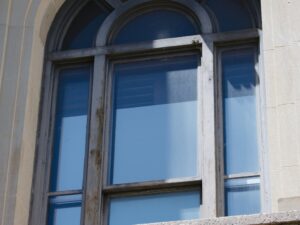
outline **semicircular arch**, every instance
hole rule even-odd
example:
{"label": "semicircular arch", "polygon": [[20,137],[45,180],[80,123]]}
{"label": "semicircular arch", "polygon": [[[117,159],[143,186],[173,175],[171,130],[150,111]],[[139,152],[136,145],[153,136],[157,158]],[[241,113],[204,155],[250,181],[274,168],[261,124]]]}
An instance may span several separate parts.
{"label": "semicircular arch", "polygon": [[105,46],[110,40],[116,29],[118,29],[124,25],[121,19],[125,17],[131,13],[137,13],[137,10],[145,10],[152,6],[153,7],[160,7],[158,6],[167,7],[172,7],[177,6],[181,7],[186,11],[191,12],[196,20],[195,22],[199,24],[201,28],[201,33],[208,34],[213,32],[213,27],[209,16],[205,9],[200,4],[193,0],[181,0],[159,1],[154,2],[150,0],[141,0],[139,1],[130,1],[123,4],[109,15],[103,23],[98,32],[96,39],[96,46]]}

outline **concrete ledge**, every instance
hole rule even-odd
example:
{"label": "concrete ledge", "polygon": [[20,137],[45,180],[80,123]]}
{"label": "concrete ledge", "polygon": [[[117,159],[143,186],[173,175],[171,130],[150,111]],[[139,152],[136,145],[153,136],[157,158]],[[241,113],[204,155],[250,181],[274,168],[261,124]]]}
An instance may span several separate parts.
{"label": "concrete ledge", "polygon": [[150,224],[152,225],[274,225],[272,224],[281,225],[300,225],[300,211],[291,211],[289,212],[277,213],[253,215],[228,217],[215,218],[211,219],[196,220],[184,221],[171,222],[155,223]]}

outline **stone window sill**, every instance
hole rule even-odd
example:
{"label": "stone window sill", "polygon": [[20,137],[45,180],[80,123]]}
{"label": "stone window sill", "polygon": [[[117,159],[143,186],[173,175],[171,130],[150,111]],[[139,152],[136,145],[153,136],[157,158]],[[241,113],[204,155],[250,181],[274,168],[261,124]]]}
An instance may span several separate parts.
{"label": "stone window sill", "polygon": [[291,211],[287,212],[275,213],[266,214],[248,215],[242,216],[224,217],[208,219],[197,220],[183,221],[170,222],[166,222],[151,224],[152,225],[274,225],[272,224],[281,225],[300,225],[300,211]]}

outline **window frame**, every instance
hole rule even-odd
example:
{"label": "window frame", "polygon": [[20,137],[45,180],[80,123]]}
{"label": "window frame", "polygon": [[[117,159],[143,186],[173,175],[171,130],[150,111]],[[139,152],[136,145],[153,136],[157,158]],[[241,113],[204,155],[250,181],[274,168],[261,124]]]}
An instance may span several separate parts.
{"label": "window frame", "polygon": [[[100,220],[100,224],[106,224],[108,216],[108,200],[110,196],[121,196],[134,195],[146,193],[162,193],[189,190],[202,187],[203,183],[203,177],[199,179],[198,177],[193,179],[189,178],[179,178],[162,181],[154,181],[135,183],[130,184],[110,185],[107,184],[108,167],[109,160],[108,160],[110,136],[111,119],[110,119],[112,107],[112,80],[113,74],[111,61],[116,62],[116,61],[128,62],[132,60],[136,61],[139,56],[139,60],[152,59],[156,57],[160,58],[164,55],[171,56],[169,55],[175,56],[179,54],[192,54],[198,52],[198,55],[201,54],[200,49],[200,44],[193,42],[195,36],[189,36],[189,45],[185,45],[183,49],[175,49],[172,40],[177,39],[176,47],[178,46],[178,42],[186,44],[186,38],[172,38],[157,40],[163,46],[156,49],[153,48],[150,43],[141,44],[143,51],[131,45],[125,45],[113,46],[113,53],[106,56],[95,56],[95,65],[102,65],[102,68],[95,66],[94,70],[94,74],[101,74],[100,70],[107,72],[102,74],[99,80],[103,81],[101,89],[103,88],[104,92],[103,96],[99,95],[99,89],[95,91],[97,96],[93,96],[93,99],[102,99],[102,108],[94,109],[94,111],[103,111],[100,113],[102,116],[101,121],[102,127],[100,132],[98,128],[95,129],[95,134],[98,132],[102,133],[98,137],[102,136],[102,145],[97,141],[94,143],[90,142],[91,145],[98,148],[97,150],[102,158],[101,160],[102,164],[98,171],[92,172],[97,175],[98,180],[97,184],[101,183],[100,192],[101,199],[93,206],[97,208],[96,211],[102,212],[102,217],[95,220]],[[91,176],[87,183],[88,193],[94,193],[99,190],[99,186],[91,184],[95,181],[95,176]],[[201,74],[203,70],[201,66],[198,65],[197,74],[198,72],[198,86],[202,85],[202,78]],[[126,47],[126,53],[123,52],[123,47]],[[90,165],[95,160],[91,160],[88,164]],[[201,105],[198,98],[198,107]],[[154,191],[145,191],[151,188]],[[103,150],[101,155],[99,147]],[[94,81],[98,86],[99,82]],[[92,121],[97,118],[91,118]],[[90,147],[91,152],[94,149]],[[123,60],[125,56],[127,59]],[[93,203],[87,203],[90,205]]]}
{"label": "window frame", "polygon": [[[219,216],[225,216],[225,180],[232,179],[246,178],[259,177],[260,180],[261,208],[262,213],[266,211],[266,202],[267,195],[265,185],[266,172],[263,168],[263,135],[262,106],[262,89],[263,83],[261,83],[261,74],[259,62],[259,51],[258,40],[252,39],[241,41],[242,42],[224,43],[219,43],[216,47],[216,56],[217,60],[215,65],[216,69],[215,84],[216,82],[216,100],[215,98],[216,106],[216,115],[218,119],[216,123],[216,140],[217,150],[216,155],[218,166],[217,176],[218,208]],[[224,170],[224,131],[223,104],[222,79],[223,75],[222,64],[222,53],[228,51],[240,49],[253,49],[254,54],[255,72],[255,80],[256,84],[255,89],[256,111],[257,140],[258,157],[259,172],[246,172],[230,175],[225,175]]]}
{"label": "window frame", "polygon": [[[223,130],[219,128],[222,123],[220,96],[220,52],[226,49],[249,46],[256,46],[258,53],[261,33],[258,28],[246,30],[218,33],[209,33],[198,35],[154,40],[149,42],[134,44],[112,45],[100,45],[105,38],[98,36],[96,47],[88,49],[64,50],[49,51],[46,55],[40,113],[40,130],[38,137],[36,164],[36,170],[33,183],[33,197],[30,220],[32,224],[45,224],[47,213],[47,192],[49,184],[56,99],[56,94],[58,72],[56,68],[61,67],[90,63],[92,71],[90,78],[90,107],[88,117],[87,146],[85,165],[81,218],[81,224],[90,225],[98,224],[106,225],[108,198],[103,196],[117,193],[128,194],[128,186],[117,185],[118,187],[107,186],[106,182],[108,155],[109,126],[110,122],[107,116],[107,109],[111,109],[112,105],[108,100],[112,92],[111,85],[112,70],[111,61],[130,56],[130,58],[164,54],[168,55],[180,52],[198,51],[201,56],[201,65],[198,69],[198,92],[202,97],[198,101],[201,106],[206,105],[201,110],[202,114],[200,118],[204,121],[202,129],[207,131],[209,135],[201,134],[201,156],[202,160],[201,179],[175,179],[165,182],[147,182],[130,187],[134,191],[141,193],[143,188],[155,187],[154,194],[159,190],[169,191],[193,189],[197,186],[201,187],[201,218],[224,216],[224,178],[223,172],[222,142]],[[262,92],[263,83],[261,78],[257,96],[258,101],[257,116],[258,129],[260,133],[258,142],[260,159],[261,199],[262,212],[269,212],[268,204],[269,194],[266,187],[267,186],[266,171],[264,163],[266,160],[264,131],[263,126],[263,96]],[[112,24],[119,17],[114,14],[115,18],[108,19],[99,30],[99,35],[103,30],[107,30],[107,38],[109,35],[108,24]],[[263,77],[260,65],[259,52],[257,56],[256,70],[261,77]],[[120,14],[126,10],[121,9]],[[182,0],[177,2],[187,2]]]}
{"label": "window frame", "polygon": [[[190,48],[181,50],[168,49],[168,48],[163,51],[153,52],[149,49],[148,51],[142,53],[140,52],[132,52],[133,54],[129,56],[127,55],[113,55],[106,60],[109,69],[108,70],[106,86],[107,88],[105,101],[107,102],[104,117],[105,122],[104,129],[104,139],[102,147],[104,154],[103,166],[101,170],[103,175],[101,180],[103,191],[103,198],[102,209],[103,215],[101,218],[102,224],[107,224],[109,212],[108,213],[110,197],[124,197],[144,195],[158,194],[182,192],[187,191],[198,190],[200,194],[200,198],[202,201],[202,196],[201,192],[202,186],[202,175],[201,168],[198,166],[202,165],[201,161],[201,151],[197,145],[197,153],[198,157],[197,162],[197,166],[199,170],[198,176],[194,177],[175,178],[164,180],[159,180],[139,182],[120,184],[109,184],[108,180],[110,164],[109,155],[111,150],[110,146],[113,118],[112,120],[113,100],[113,78],[114,80],[113,69],[115,64],[124,63],[128,63],[140,61],[145,61],[155,59],[174,58],[180,56],[185,56],[196,55],[198,59],[197,72],[197,89],[200,85],[201,79],[201,55],[199,51],[200,46],[191,46]],[[201,104],[200,104],[202,96],[199,97],[199,91],[197,91],[197,106],[198,120],[200,116],[199,115]],[[201,133],[200,128],[198,134]]]}

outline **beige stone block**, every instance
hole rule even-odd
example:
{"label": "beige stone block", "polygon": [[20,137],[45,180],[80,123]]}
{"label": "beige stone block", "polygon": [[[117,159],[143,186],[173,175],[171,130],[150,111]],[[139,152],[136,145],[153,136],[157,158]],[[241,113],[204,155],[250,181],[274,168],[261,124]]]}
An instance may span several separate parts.
{"label": "beige stone block", "polygon": [[299,67],[299,65],[300,55],[299,57],[300,46],[296,44],[298,43],[292,43],[291,45],[279,48],[277,48],[277,54],[278,52],[277,59],[282,61],[277,62],[279,63],[285,68],[292,68]]}
{"label": "beige stone block", "polygon": [[[296,112],[298,116],[295,119],[295,123],[298,125],[296,125],[298,138],[298,142],[300,143],[300,116],[299,118],[300,110],[300,100],[296,102]],[[296,147],[298,147],[296,151],[297,151],[297,156],[299,160],[300,158],[300,145],[299,143],[298,146]]]}
{"label": "beige stone block", "polygon": [[267,108],[267,113],[266,111],[267,117],[267,122],[266,126],[267,132],[267,142],[268,144],[267,149],[268,147],[269,164],[270,168],[268,169],[271,171],[275,171],[279,170],[279,166],[281,165],[281,158],[280,137],[280,131],[278,127],[278,116],[277,109],[275,108]]}
{"label": "beige stone block", "polygon": [[300,198],[298,195],[297,197],[281,198],[278,200],[279,210],[279,211],[283,212],[285,211],[300,210]]}
{"label": "beige stone block", "polygon": [[266,162],[269,168],[268,168],[266,176],[270,183],[268,184],[270,188],[269,190],[271,197],[271,206],[272,212],[278,212],[278,204],[277,200],[280,195],[280,187],[279,182],[281,163],[281,153],[279,133],[278,124],[278,116],[277,109],[273,107],[274,108],[267,108],[266,116],[267,120],[266,128],[267,130],[267,150],[266,148],[267,154],[267,160]]}
{"label": "beige stone block", "polygon": [[263,46],[264,50],[269,50],[274,48],[273,22],[273,18],[272,5],[273,0],[265,0],[261,1],[262,20],[263,38]]}
{"label": "beige stone block", "polygon": [[0,88],[1,90],[1,85],[2,75],[3,75],[1,71],[2,71],[2,62],[3,56],[5,53],[5,47],[4,45],[6,37],[6,25],[0,25]]}
{"label": "beige stone block", "polygon": [[291,47],[282,47],[280,48],[276,48],[275,53],[275,59],[274,68],[274,78],[276,79],[277,85],[277,104],[281,105],[283,104],[287,104],[294,103],[295,101],[296,91],[298,88],[294,80],[294,71],[292,65],[296,64],[295,63],[295,57],[292,57],[292,53],[295,52],[291,50]]}
{"label": "beige stone block", "polygon": [[290,0],[277,0],[275,1],[273,0],[270,6],[271,8],[272,6],[273,29],[273,33],[274,43],[275,46],[284,46],[288,45],[291,41],[291,35],[292,31],[289,25],[290,24],[289,19],[289,8]]}
{"label": "beige stone block", "polygon": [[295,104],[289,104],[287,105],[283,105],[278,107],[278,113],[279,135],[280,145],[281,165],[284,166],[292,166],[299,165],[298,151],[299,147],[299,138],[297,125],[296,123],[298,115],[299,117],[299,112],[297,112],[297,109]]}
{"label": "beige stone block", "polygon": [[[1,155],[0,160],[0,197],[0,218],[1,220],[3,216],[4,202],[5,198],[6,182],[8,165],[8,161],[7,160],[9,156],[9,152],[1,147],[0,152]],[[5,146],[4,146],[2,147],[7,147]]]}
{"label": "beige stone block", "polygon": [[[26,29],[20,29],[23,34],[15,35],[21,39],[23,36],[23,40],[9,39],[12,41],[16,41],[23,44],[22,48],[15,44],[15,55],[18,51],[18,56],[14,59],[17,66],[11,68],[9,63],[5,64],[8,71],[5,73],[11,73],[10,79],[15,82],[9,83],[5,80],[5,88],[1,91],[9,92],[7,87],[11,87],[10,92],[15,95],[11,99],[10,106],[14,112],[9,114],[10,118],[4,117],[10,121],[15,121],[10,132],[13,136],[10,145],[7,149],[12,156],[5,159],[8,161],[6,172],[5,190],[5,206],[3,218],[4,223],[10,225],[14,224],[21,225],[27,225],[29,213],[31,192],[31,182],[33,178],[34,153],[36,137],[36,131],[38,116],[40,89],[40,85],[42,77],[43,55],[43,46],[32,46],[32,43],[39,44],[39,41],[35,42],[32,35],[34,30],[31,27]],[[11,52],[12,48],[9,42],[7,55]],[[38,74],[38,77],[33,77],[34,74]],[[34,69],[39,71],[34,73]],[[11,31],[10,35],[15,33]],[[31,117],[31,120],[25,120]],[[27,104],[31,101],[31,105]],[[1,100],[2,95],[0,95]],[[16,214],[14,213],[16,209]]]}
{"label": "beige stone block", "polygon": [[[24,71],[29,77],[26,99],[26,106],[24,122],[24,130],[22,138],[22,144],[20,162],[20,173],[18,183],[17,197],[14,221],[14,225],[28,225],[27,223],[29,215],[31,196],[30,197],[31,189],[31,182],[33,178],[34,170],[34,163],[36,139],[39,114],[39,108],[42,74],[44,59],[44,44],[40,38],[40,30],[37,28],[41,28],[40,24],[41,20],[39,19],[44,12],[39,11],[35,23],[35,27],[33,36],[25,33],[25,41],[24,39],[25,46],[24,51],[30,54],[29,67],[29,71]],[[34,17],[34,12],[31,12],[31,17]],[[32,6],[38,9],[37,5]]]}
{"label": "beige stone block", "polygon": [[1,49],[2,50],[4,49],[4,45],[3,47],[5,38],[6,31],[5,33],[6,29],[6,25],[1,25],[0,23],[0,53],[2,53]]}
{"label": "beige stone block", "polygon": [[8,24],[7,23],[8,16],[9,10],[8,10],[9,8],[9,1],[11,0],[0,0],[0,6],[1,4],[0,11],[0,25]]}
{"label": "beige stone block", "polygon": [[268,50],[263,52],[263,64],[264,70],[262,75],[260,76],[264,76],[264,86],[262,87],[263,91],[265,88],[266,97],[265,102],[266,100],[266,106],[269,107],[273,107],[277,105],[277,80],[275,74],[275,70],[274,65],[275,65],[274,61],[275,57],[275,51],[273,50]]}
{"label": "beige stone block", "polygon": [[22,43],[21,41],[22,47],[21,45],[22,50],[21,52],[19,65],[20,67],[19,71],[20,77],[20,86],[18,87],[23,88],[19,91],[20,97],[21,97],[23,102],[26,102],[26,95],[28,80],[30,75],[29,72],[31,57],[35,49],[32,48],[33,44],[33,33],[34,31],[32,27],[26,27],[22,29]]}
{"label": "beige stone block", "polygon": [[29,5],[27,14],[26,18],[25,25],[27,27],[34,27],[35,25],[35,21],[37,17],[37,12],[39,8],[39,7],[41,4],[40,0],[36,1],[31,1],[30,3],[30,7]]}
{"label": "beige stone block", "polygon": [[[24,50],[27,54],[31,54],[28,71],[24,71],[29,77],[27,92],[25,97],[26,101],[26,105],[24,123],[24,129],[28,132],[24,132],[22,138],[22,145],[20,161],[20,171],[18,183],[17,198],[15,215],[14,220],[14,225],[27,225],[26,221],[28,221],[30,204],[31,198],[30,194],[31,192],[31,188],[34,171],[34,166],[35,150],[38,120],[39,108],[39,103],[41,86],[43,62],[44,47],[39,40],[39,32],[35,32],[32,38],[28,33],[28,41],[31,42],[30,48]],[[27,68],[26,63],[24,68]]]}
{"label": "beige stone block", "polygon": [[9,25],[12,26],[23,26],[25,22],[27,14],[26,15],[29,6],[30,0],[24,0],[20,1],[12,0],[10,12],[10,20]]}
{"label": "beige stone block", "polygon": [[291,4],[290,2],[288,9],[289,13],[289,18],[290,26],[289,26],[291,30],[291,38],[293,42],[295,42],[300,41],[300,25],[299,27],[300,21],[300,15],[299,11],[300,7],[300,1],[298,0],[290,0]]}
{"label": "beige stone block", "polygon": [[4,225],[13,225],[14,219],[14,214],[16,202],[16,191],[18,178],[19,162],[19,156],[18,151],[17,149],[13,149],[11,153],[11,159],[9,163],[8,175],[7,178],[6,185],[7,187],[5,195],[5,207],[3,213],[3,218],[2,220]]}
{"label": "beige stone block", "polygon": [[41,19],[42,19],[41,23],[40,32],[40,37],[44,44],[45,43],[47,38],[48,32],[56,14],[58,10],[56,6],[53,2],[50,2],[47,6],[45,13]]}
{"label": "beige stone block", "polygon": [[278,200],[281,198],[288,198],[298,196],[300,196],[300,171],[300,166],[291,166],[289,167],[282,167],[281,170],[281,174],[279,182],[281,187],[281,191],[280,196]]}
{"label": "beige stone block", "polygon": [[295,100],[300,99],[300,87],[299,89],[300,81],[300,53],[299,55],[300,50],[300,46],[293,42],[293,45],[276,49],[276,61],[273,67],[276,71],[276,77],[278,81],[277,85],[278,89],[278,104],[282,104],[291,103],[295,102]]}
{"label": "beige stone block", "polygon": [[[20,53],[20,48],[22,33],[22,29],[15,27],[10,27],[9,29],[6,52],[5,53],[5,58],[3,72],[3,77],[1,85],[0,94],[0,138],[0,155],[1,153],[0,162],[0,195],[3,195],[5,199],[12,197],[8,193],[11,189],[9,185],[9,179],[17,179],[14,175],[10,176],[10,175],[14,168],[10,167],[10,163],[17,159],[13,153],[14,149],[13,149],[11,144],[13,139],[12,135],[14,126],[15,105],[16,91],[18,88],[18,69]],[[4,201],[0,202],[0,211],[5,210],[4,212],[7,212],[7,210],[11,210],[8,205],[9,200],[5,200],[5,204],[8,208],[3,209]],[[1,215],[4,217],[5,215]]]}
{"label": "beige stone block", "polygon": [[[296,101],[299,101],[300,99],[300,90],[299,86],[300,88],[300,63],[298,63],[299,65],[295,66],[297,67],[292,68],[293,72],[294,79],[295,83],[296,88],[297,86],[295,96]],[[299,61],[297,62],[300,62],[300,58]],[[300,57],[300,54],[299,55]]]}
{"label": "beige stone block", "polygon": [[[35,22],[35,28],[38,30],[41,41],[45,44],[48,32],[54,18],[58,11],[61,6],[67,0],[51,0],[49,1],[40,1],[40,3],[37,8],[37,12],[35,18],[34,16]],[[35,11],[34,14],[32,11],[31,15],[34,15]]]}
{"label": "beige stone block", "polygon": [[271,187],[269,191],[270,191],[271,197],[271,211],[274,212],[278,212],[278,200],[281,193],[280,178],[280,172],[279,170],[277,171],[270,171],[270,173],[268,175],[270,179],[270,187]]}
{"label": "beige stone block", "polygon": [[17,28],[10,28],[9,33],[7,45],[5,55],[5,62],[3,70],[4,73],[1,85],[0,94],[0,125],[1,123],[0,130],[0,145],[2,150],[7,149],[8,146],[2,142],[9,141],[12,120],[13,110],[12,108],[14,104],[13,103],[16,89],[18,69],[19,57],[19,49],[21,41],[20,42],[21,33],[21,29]]}

